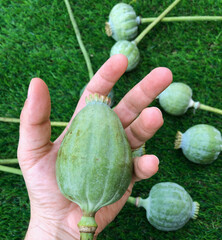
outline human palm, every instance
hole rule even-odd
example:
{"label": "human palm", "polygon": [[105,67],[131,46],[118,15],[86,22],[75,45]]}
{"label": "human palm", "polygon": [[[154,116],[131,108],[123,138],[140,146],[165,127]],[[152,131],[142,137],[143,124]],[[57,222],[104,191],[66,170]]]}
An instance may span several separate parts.
{"label": "human palm", "polygon": [[[30,200],[31,212],[30,224],[26,236],[26,240],[31,239],[40,239],[44,240],[53,239],[79,239],[79,233],[77,225],[82,215],[81,210],[78,205],[66,199],[61,193],[57,185],[55,171],[55,165],[57,153],[69,125],[65,129],[55,142],[50,142],[51,134],[51,127],[49,118],[51,109],[49,92],[46,84],[40,79],[36,78],[31,81],[28,93],[28,97],[25,103],[21,114],[20,135],[18,151],[18,156],[19,162],[26,184]],[[120,119],[125,130],[132,149],[138,148],[146,141],[153,136],[163,123],[162,113],[155,107],[146,108],[172,81],[172,74],[167,68],[157,68],[150,73],[131,90],[123,98],[114,109]],[[125,203],[131,193],[133,185],[137,181],[151,177],[158,169],[159,159],[153,155],[145,155],[134,159],[134,175],[130,185],[123,197],[114,204],[101,208],[97,213],[95,218],[98,225],[96,235],[110,222],[114,219]],[[79,101],[70,123],[76,115],[85,105],[85,97],[92,93],[96,92],[103,95],[107,95],[110,91],[116,82],[125,71],[127,67],[127,58],[122,55],[114,55],[103,65],[91,80]]]}

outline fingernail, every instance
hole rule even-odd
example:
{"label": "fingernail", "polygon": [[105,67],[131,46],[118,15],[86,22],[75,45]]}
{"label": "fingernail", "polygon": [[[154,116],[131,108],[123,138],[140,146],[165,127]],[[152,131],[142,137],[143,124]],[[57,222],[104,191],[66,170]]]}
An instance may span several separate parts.
{"label": "fingernail", "polygon": [[155,158],[157,159],[157,163],[159,166],[159,158]]}
{"label": "fingernail", "polygon": [[29,84],[28,92],[27,97],[28,99],[30,97],[31,91],[31,85],[32,79]]}

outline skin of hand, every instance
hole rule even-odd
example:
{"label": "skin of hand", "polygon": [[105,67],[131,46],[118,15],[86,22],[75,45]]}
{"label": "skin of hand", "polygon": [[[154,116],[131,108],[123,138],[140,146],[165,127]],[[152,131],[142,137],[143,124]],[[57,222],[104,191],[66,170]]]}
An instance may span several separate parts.
{"label": "skin of hand", "polygon": [[[80,235],[77,225],[82,215],[81,210],[78,205],[68,200],[61,194],[56,182],[55,165],[58,150],[69,125],[65,129],[55,142],[50,142],[51,134],[50,116],[51,106],[50,97],[48,88],[44,81],[38,78],[31,79],[28,91],[28,95],[21,113],[20,120],[20,135],[18,149],[18,156],[20,167],[23,173],[30,201],[30,221],[25,240],[33,239],[31,240],[72,239],[79,239]],[[136,149],[153,136],[158,129],[162,126],[163,122],[161,111],[155,107],[146,107],[172,82],[172,74],[170,70],[166,68],[160,67],[153,70],[128,92],[116,106],[114,110],[119,117],[125,130],[132,149]],[[134,175],[130,185],[126,192],[120,200],[115,203],[100,209],[96,214],[95,218],[98,226],[95,237],[113,220],[122,208],[130,195],[135,182],[144,179],[149,178],[157,172],[159,161],[157,157],[153,155],[144,155],[134,159]],[[78,103],[74,113],[69,124],[76,115],[85,105],[85,97],[92,93],[98,93],[102,95],[107,95],[117,81],[124,73],[128,65],[127,58],[123,55],[119,54],[113,56],[104,63],[88,84]]]}

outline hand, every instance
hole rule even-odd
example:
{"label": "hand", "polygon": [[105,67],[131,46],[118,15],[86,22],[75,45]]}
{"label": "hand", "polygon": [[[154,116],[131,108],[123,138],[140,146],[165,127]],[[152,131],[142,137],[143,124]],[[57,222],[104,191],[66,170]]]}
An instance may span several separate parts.
{"label": "hand", "polygon": [[[49,91],[45,83],[40,78],[33,78],[30,84],[28,92],[28,97],[24,105],[20,118],[20,136],[18,150],[18,156],[19,162],[26,184],[30,201],[31,214],[29,226],[26,236],[26,240],[30,239],[34,240],[65,239],[79,239],[79,231],[77,225],[82,215],[81,210],[78,205],[66,199],[60,192],[57,185],[55,173],[55,165],[57,153],[63,138],[69,126],[69,124],[55,142],[50,141],[51,134],[50,115],[50,108],[51,110]],[[136,149],[153,136],[156,131],[162,126],[163,122],[162,115],[159,109],[155,107],[146,108],[172,81],[172,75],[169,69],[163,68],[156,68],[123,97],[114,110],[120,119],[128,137],[132,149]],[[139,180],[149,178],[157,172],[159,161],[157,157],[153,155],[145,155],[134,159],[134,176],[128,189],[122,198],[114,204],[101,208],[96,214],[96,221],[98,225],[96,236],[110,222],[112,221],[124,205],[131,193],[134,183]],[[98,93],[104,95],[108,94],[116,82],[126,70],[127,66],[127,58],[122,55],[114,55],[102,66],[91,80],[80,99],[72,118],[85,106],[85,97],[91,93]]]}

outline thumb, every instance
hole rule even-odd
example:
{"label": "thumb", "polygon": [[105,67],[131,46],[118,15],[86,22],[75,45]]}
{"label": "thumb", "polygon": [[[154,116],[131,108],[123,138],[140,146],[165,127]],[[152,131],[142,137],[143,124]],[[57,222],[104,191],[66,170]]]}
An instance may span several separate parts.
{"label": "thumb", "polygon": [[51,108],[50,97],[49,93],[48,88],[44,81],[38,78],[35,78],[31,80],[28,91],[28,97],[26,100],[20,116],[20,133],[18,151],[18,158],[21,165],[23,160],[24,161],[34,157],[41,157],[45,153],[46,153],[50,146],[51,129],[50,120],[49,120]]}

